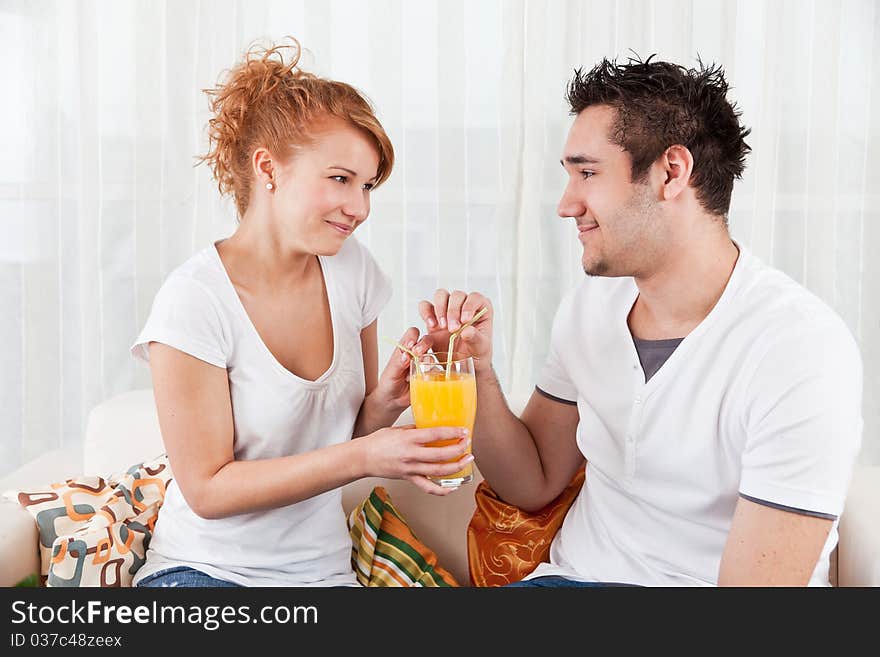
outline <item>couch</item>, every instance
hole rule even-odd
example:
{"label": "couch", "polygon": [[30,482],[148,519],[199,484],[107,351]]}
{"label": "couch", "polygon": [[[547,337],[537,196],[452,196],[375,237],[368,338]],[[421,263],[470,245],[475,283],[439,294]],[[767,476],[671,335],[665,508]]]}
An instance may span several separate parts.
{"label": "couch", "polygon": [[[108,475],[164,453],[151,389],[123,393],[96,406],[89,415],[82,449],[59,449],[40,456],[0,480],[0,490],[36,488],[80,474]],[[481,477],[475,467],[475,481],[446,497],[427,496],[408,482],[373,478],[353,482],[343,489],[343,502],[347,511],[354,507],[377,485],[385,487],[395,505],[419,538],[437,554],[439,564],[451,572],[459,583],[468,585],[466,530],[475,507],[473,493]],[[880,586],[880,466],[860,466],[856,471],[840,526],[840,544],[832,557],[832,582],[841,586]],[[36,526],[30,514],[16,503],[3,499],[0,503],[0,586],[11,586],[39,570]],[[404,423],[412,421],[407,411],[399,422]]]}

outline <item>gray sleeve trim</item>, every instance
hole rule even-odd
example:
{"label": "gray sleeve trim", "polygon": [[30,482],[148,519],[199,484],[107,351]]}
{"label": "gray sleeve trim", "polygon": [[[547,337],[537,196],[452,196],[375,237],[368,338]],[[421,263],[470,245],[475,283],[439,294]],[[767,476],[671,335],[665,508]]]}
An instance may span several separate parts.
{"label": "gray sleeve trim", "polygon": [[744,494],[740,492],[739,495],[743,498],[757,504],[790,512],[798,514],[832,520],[837,520],[838,516],[824,513],[787,506],[752,497]]}
{"label": "gray sleeve trim", "polygon": [[564,399],[555,396],[548,393],[537,386],[535,386],[535,389],[538,393],[547,398],[557,402],[569,405],[573,405],[577,406],[577,402]]}

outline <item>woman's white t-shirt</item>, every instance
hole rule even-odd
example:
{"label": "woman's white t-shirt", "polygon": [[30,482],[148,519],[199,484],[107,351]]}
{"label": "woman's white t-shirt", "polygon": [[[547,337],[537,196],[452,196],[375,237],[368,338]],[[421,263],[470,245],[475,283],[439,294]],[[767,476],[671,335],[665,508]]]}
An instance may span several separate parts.
{"label": "woman's white t-shirt", "polygon": [[[148,362],[148,344],[154,340],[227,370],[233,414],[235,460],[268,459],[303,453],[348,441],[365,394],[364,371],[360,331],[374,321],[391,296],[391,283],[364,246],[350,237],[334,257],[319,256],[331,312],[334,352],[330,368],[314,381],[302,379],[285,368],[270,352],[250,320],[221,261],[215,244],[201,251],[171,273],[158,292],[148,320],[131,351],[136,357]],[[189,566],[217,578],[248,586],[321,586],[356,585],[356,579],[350,564],[351,544],[339,488],[285,507],[215,519],[204,519],[192,511],[175,482],[170,483],[144,564],[133,579],[135,584],[146,576],[170,567]]]}

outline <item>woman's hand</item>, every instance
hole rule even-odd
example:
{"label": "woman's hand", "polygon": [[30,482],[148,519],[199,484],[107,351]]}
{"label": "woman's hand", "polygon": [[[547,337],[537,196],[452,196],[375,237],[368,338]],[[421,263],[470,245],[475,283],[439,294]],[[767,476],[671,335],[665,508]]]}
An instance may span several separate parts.
{"label": "woman's hand", "polygon": [[430,340],[421,340],[431,344],[435,352],[445,352],[448,348],[450,334],[472,318],[479,311],[484,308],[488,309],[477,322],[463,330],[456,339],[453,348],[456,353],[473,356],[476,371],[491,368],[493,323],[494,315],[492,305],[488,298],[477,292],[467,293],[460,291],[450,292],[444,289],[438,289],[434,295],[433,301],[420,301],[418,311],[425,322]]}
{"label": "woman's hand", "polygon": [[[466,453],[471,439],[464,427],[441,427],[418,429],[413,425],[380,429],[358,440],[364,450],[364,470],[367,476],[409,480],[426,493],[443,496],[457,489],[441,487],[427,477],[441,477],[456,473],[473,460],[473,456]],[[432,447],[427,445],[437,440],[457,440],[452,444],[441,447]]]}
{"label": "woman's hand", "polygon": [[[411,356],[399,348],[395,348],[389,358],[388,362],[380,376],[377,386],[373,393],[379,404],[387,408],[392,408],[398,415],[410,405],[409,373]],[[410,327],[399,340],[399,344],[409,349],[420,356],[428,351],[431,342],[427,338],[419,340],[419,330],[415,327]]]}

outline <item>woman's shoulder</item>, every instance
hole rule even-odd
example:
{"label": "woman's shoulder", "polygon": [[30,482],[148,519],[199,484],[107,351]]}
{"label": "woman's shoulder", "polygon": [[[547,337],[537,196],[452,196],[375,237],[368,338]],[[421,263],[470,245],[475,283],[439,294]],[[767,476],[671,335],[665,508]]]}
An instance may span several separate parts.
{"label": "woman's shoulder", "polygon": [[348,238],[338,252],[330,260],[341,275],[340,280],[346,280],[345,288],[357,305],[361,326],[365,326],[372,322],[391,297],[392,287],[390,279],[364,244],[353,236]]}
{"label": "woman's shoulder", "polygon": [[347,275],[368,282],[377,277],[385,279],[382,269],[368,247],[355,237],[351,235],[343,244],[339,251],[334,255],[329,257],[326,261],[332,263],[333,267]]}
{"label": "woman's shoulder", "polygon": [[169,272],[163,281],[162,288],[178,289],[182,288],[191,289],[202,289],[214,296],[220,296],[220,291],[224,289],[226,284],[226,274],[213,243],[212,245],[196,252]]}
{"label": "woman's shoulder", "polygon": [[224,292],[227,284],[226,273],[213,244],[195,253],[168,273],[159,289],[156,297],[178,301],[176,303],[218,306],[223,306]]}
{"label": "woman's shoulder", "polygon": [[150,342],[161,342],[218,367],[226,366],[233,334],[233,326],[229,320],[230,312],[223,300],[223,291],[217,284],[224,272],[216,253],[212,256],[210,250],[203,250],[194,254],[170,272],[155,295],[148,319],[132,349],[134,355],[146,361],[149,357],[145,346]]}

